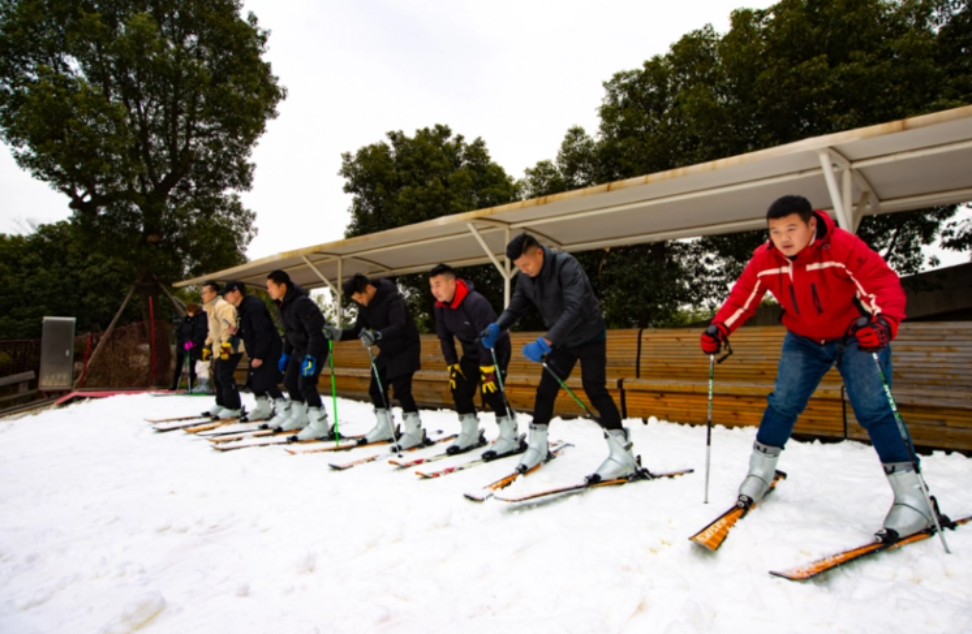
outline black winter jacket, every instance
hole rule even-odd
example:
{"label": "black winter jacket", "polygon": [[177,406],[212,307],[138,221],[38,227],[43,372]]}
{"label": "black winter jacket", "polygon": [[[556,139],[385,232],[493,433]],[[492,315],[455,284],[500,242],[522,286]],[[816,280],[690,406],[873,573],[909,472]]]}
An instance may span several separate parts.
{"label": "black winter jacket", "polygon": [[294,350],[299,350],[322,361],[322,356],[327,349],[326,340],[323,334],[323,328],[325,320],[319,308],[300,286],[292,284],[288,289],[283,299],[276,302],[285,328],[285,337],[283,352],[289,355],[293,354]]}
{"label": "black winter jacket", "polygon": [[[452,365],[459,362],[455,341],[457,338],[462,346],[463,357],[478,362],[481,366],[492,365],[492,353],[479,342],[480,333],[491,323],[496,321],[496,313],[486,298],[474,290],[474,284],[465,280],[457,280],[456,294],[450,304],[436,303],[434,310],[436,329],[447,365]],[[495,348],[498,359],[504,359],[509,357],[510,340],[505,331],[497,341]]]}
{"label": "black winter jacket", "polygon": [[282,342],[265,304],[256,296],[249,295],[244,297],[237,308],[239,319],[239,330],[237,334],[243,339],[246,351],[250,359],[258,359],[275,363],[279,358],[282,348]]}
{"label": "black winter jacket", "polygon": [[381,351],[375,362],[380,370],[385,370],[387,379],[392,379],[418,371],[421,367],[420,359],[421,349],[419,332],[411,315],[408,311],[396,285],[385,279],[372,281],[376,289],[376,294],[367,306],[358,305],[358,315],[354,327],[342,331],[342,340],[358,337],[363,329],[372,329],[381,333],[381,338],[377,345]]}
{"label": "black winter jacket", "polygon": [[525,315],[531,303],[538,309],[548,331],[545,336],[552,342],[553,347],[574,347],[588,343],[604,336],[605,325],[599,304],[586,274],[577,260],[569,254],[541,247],[544,253],[544,262],[540,272],[534,279],[520,273],[517,277],[516,289],[510,303],[497,322],[501,330],[505,331]]}

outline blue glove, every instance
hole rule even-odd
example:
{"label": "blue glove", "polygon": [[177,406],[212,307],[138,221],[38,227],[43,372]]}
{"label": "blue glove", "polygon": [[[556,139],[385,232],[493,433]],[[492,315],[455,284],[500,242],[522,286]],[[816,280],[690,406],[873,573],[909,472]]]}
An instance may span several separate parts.
{"label": "blue glove", "polygon": [[535,362],[541,362],[544,355],[550,353],[552,349],[541,336],[536,340],[525,345],[522,351],[523,355],[528,359]]}
{"label": "blue glove", "polygon": [[362,343],[365,347],[371,347],[381,340],[381,332],[367,329],[361,331],[359,336]]}
{"label": "blue glove", "polygon": [[286,371],[286,368],[290,358],[290,354],[283,353],[280,357],[278,363],[278,370],[282,373]]}
{"label": "blue glove", "polygon": [[301,367],[301,375],[304,377],[311,377],[316,373],[317,365],[317,358],[308,354],[304,358]]}
{"label": "blue glove", "polygon": [[481,333],[481,341],[483,346],[489,349],[493,348],[501,333],[498,324],[494,322],[489,324]]}

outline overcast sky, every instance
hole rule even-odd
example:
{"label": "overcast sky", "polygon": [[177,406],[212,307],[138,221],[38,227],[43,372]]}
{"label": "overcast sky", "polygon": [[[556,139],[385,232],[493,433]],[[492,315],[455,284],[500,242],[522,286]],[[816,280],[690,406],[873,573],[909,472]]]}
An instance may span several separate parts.
{"label": "overcast sky", "polygon": [[[251,259],[344,237],[350,202],[338,173],[341,154],[384,139],[387,131],[401,130],[411,135],[416,129],[444,123],[470,140],[482,136],[494,160],[516,178],[540,160],[553,158],[568,127],[578,124],[595,133],[603,82],[619,71],[639,67],[645,59],[664,52],[683,34],[711,23],[720,34],[728,30],[730,11],[741,6],[764,8],[774,3],[768,0],[684,0],[680,2],[608,0],[582,2],[543,0],[354,0],[245,0],[245,9],[256,13],[261,26],[270,30],[268,59],[289,94],[252,155],[257,166],[253,190],[242,195],[246,205],[257,213],[258,234],[247,252]],[[67,199],[19,170],[5,145],[0,151],[0,233],[25,233],[30,221],[50,222],[68,218]],[[959,254],[947,264],[968,260]]]}

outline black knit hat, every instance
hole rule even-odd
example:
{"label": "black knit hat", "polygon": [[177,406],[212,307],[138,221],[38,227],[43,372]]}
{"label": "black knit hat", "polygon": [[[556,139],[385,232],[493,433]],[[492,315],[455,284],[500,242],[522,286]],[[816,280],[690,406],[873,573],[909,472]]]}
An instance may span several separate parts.
{"label": "black knit hat", "polygon": [[225,284],[220,292],[220,294],[225,296],[228,293],[232,291],[238,291],[245,296],[246,292],[246,287],[244,283],[237,281],[230,281]]}
{"label": "black knit hat", "polygon": [[354,294],[363,292],[367,286],[371,284],[370,279],[366,276],[359,273],[350,278],[343,283],[342,288],[344,295],[349,298]]}

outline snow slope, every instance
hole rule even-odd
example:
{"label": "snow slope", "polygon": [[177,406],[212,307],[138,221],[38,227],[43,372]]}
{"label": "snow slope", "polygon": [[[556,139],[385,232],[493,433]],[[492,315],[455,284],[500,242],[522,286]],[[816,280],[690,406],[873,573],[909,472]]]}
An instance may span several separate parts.
{"label": "snow slope", "polygon": [[[205,398],[113,396],[0,423],[0,632],[7,634],[96,633],[310,633],[401,632],[526,633],[657,632],[666,634],[820,632],[880,633],[972,632],[972,526],[948,533],[952,556],[934,539],[829,573],[821,579],[799,584],[766,574],[869,540],[892,499],[872,448],[858,443],[790,443],[779,466],[790,474],[763,506],[737,525],[719,553],[706,553],[686,539],[734,501],[735,489],[745,472],[754,429],[714,430],[710,505],[703,505],[705,428],[658,422],[628,421],[645,465],[659,471],[694,466],[697,473],[677,479],[633,484],[520,507],[493,500],[477,505],[461,496],[509,472],[513,458],[427,482],[380,462],[337,473],[326,466],[335,454],[292,456],[275,446],[219,454],[203,439],[180,432],[156,434],[142,418],[192,413],[206,405]],[[575,481],[598,466],[607,451],[597,426],[585,420],[554,421],[550,436],[577,444],[561,457],[508,490],[524,492]],[[938,452],[923,462],[929,486],[952,516],[972,514],[972,459]],[[372,423],[368,405],[341,400],[340,413],[346,433],[363,433]],[[423,412],[427,430],[459,431],[454,413]],[[369,448],[338,455],[341,462],[376,450]],[[492,416],[482,415],[489,437],[496,434]],[[436,468],[470,459],[459,457],[436,463]]]}

